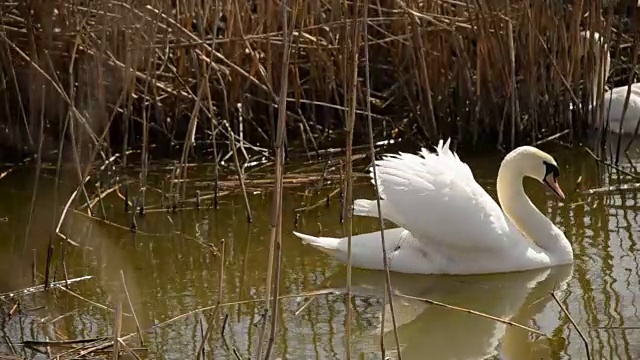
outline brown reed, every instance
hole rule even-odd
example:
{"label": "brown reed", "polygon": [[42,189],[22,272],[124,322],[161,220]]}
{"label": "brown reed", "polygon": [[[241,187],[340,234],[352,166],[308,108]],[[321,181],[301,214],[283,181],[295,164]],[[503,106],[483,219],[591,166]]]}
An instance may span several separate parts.
{"label": "brown reed", "polygon": [[[45,152],[65,136],[64,124],[68,119],[79,143],[104,150],[117,144],[143,148],[143,164],[152,143],[155,150],[171,155],[172,144],[182,144],[190,148],[199,140],[211,145],[213,134],[236,137],[243,149],[266,151],[276,138],[274,111],[277,101],[283,51],[282,21],[270,1],[256,2],[221,0],[213,2],[105,0],[52,2],[33,0],[0,5],[1,32],[0,71],[8,82],[0,103],[6,115],[0,120],[9,130],[0,143],[22,155],[23,148],[37,150],[40,108],[46,108]],[[611,51],[617,55],[612,69],[616,84],[628,83],[632,69],[616,60],[633,55],[631,30],[623,26],[629,18],[621,10],[582,3],[478,0],[473,2],[444,1],[382,1],[372,4],[367,22],[371,53],[371,109],[376,138],[416,136],[431,140],[450,135],[477,143],[505,145],[510,147],[571,128],[570,140],[579,140],[586,113],[573,118],[568,106],[580,84],[590,73],[573,43],[584,28],[610,34]],[[346,60],[351,50],[341,29],[356,21],[353,2],[310,3],[299,0],[289,2],[289,10],[296,20],[292,25],[291,54],[294,63],[287,80],[287,129],[291,134],[289,144],[330,144],[347,122],[343,114],[350,74]],[[355,142],[366,143],[366,126],[354,126]],[[364,105],[365,87],[360,80],[356,85],[356,103]],[[367,113],[362,105],[355,110],[359,118]],[[221,121],[228,121],[232,130],[221,129]]]}

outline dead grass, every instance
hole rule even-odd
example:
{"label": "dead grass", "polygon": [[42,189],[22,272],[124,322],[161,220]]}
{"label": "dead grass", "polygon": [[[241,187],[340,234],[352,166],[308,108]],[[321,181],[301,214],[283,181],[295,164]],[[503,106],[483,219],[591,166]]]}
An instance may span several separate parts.
{"label": "dead grass", "polygon": [[[108,0],[51,2],[42,0],[2,4],[1,72],[4,80],[2,144],[16,151],[38,149],[40,109],[45,108],[44,152],[54,149],[61,139],[75,138],[76,144],[117,152],[122,146],[159,150],[172,156],[171,145],[194,145],[199,141],[211,148],[212,131],[222,143],[232,137],[243,155],[248,151],[267,153],[275,140],[279,81],[287,79],[287,120],[288,146],[303,142],[309,151],[344,135],[344,101],[350,74],[347,60],[351,50],[345,41],[346,27],[353,22],[353,3],[291,1],[289,10],[292,20],[291,57],[287,77],[281,77],[283,45],[278,3],[270,1],[114,1]],[[608,10],[574,0],[569,6],[558,2],[504,1],[377,1],[370,3],[368,25],[373,123],[376,138],[416,136],[424,140],[451,135],[477,142],[510,146],[535,140],[571,128],[570,138],[580,138],[582,117],[570,114],[568,102],[580,100],[579,82],[590,76],[573,45],[579,31],[587,28],[611,35],[614,62],[612,79],[628,79],[629,67],[623,65],[633,39],[633,15],[607,16]],[[360,77],[356,85],[356,120],[353,132],[356,145],[366,138],[364,80]]]}

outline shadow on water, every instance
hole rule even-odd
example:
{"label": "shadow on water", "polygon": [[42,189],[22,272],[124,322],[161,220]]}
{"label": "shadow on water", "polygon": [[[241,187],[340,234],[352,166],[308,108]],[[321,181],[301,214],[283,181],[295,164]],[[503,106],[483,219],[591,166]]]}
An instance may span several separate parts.
{"label": "shadow on water", "polygon": [[[400,338],[405,359],[436,358],[512,358],[523,359],[584,358],[584,347],[578,334],[548,294],[555,287],[559,298],[586,335],[595,358],[632,358],[640,352],[637,330],[619,328],[639,326],[640,251],[636,239],[640,233],[637,191],[607,190],[585,195],[579,191],[638,181],[596,163],[584,150],[551,149],[561,167],[561,185],[568,196],[566,203],[558,203],[541,185],[526,179],[525,186],[534,203],[565,231],[575,250],[574,266],[502,275],[458,277],[392,275],[393,285],[404,294],[424,297],[502,317],[538,329],[551,337],[547,339],[487,319],[403,298],[396,299]],[[113,194],[106,197],[103,206],[108,219],[122,228],[71,211],[63,226],[64,233],[80,246],[66,245],[64,257],[69,278],[90,275],[94,278],[70,285],[71,292],[59,289],[20,297],[20,312],[0,318],[0,336],[11,339],[16,354],[30,358],[35,352],[21,345],[22,341],[91,338],[111,335],[115,304],[122,300],[125,313],[131,313],[124,294],[120,272],[124,273],[135,311],[143,330],[173,318],[216,303],[220,286],[218,280],[219,268],[224,265],[223,302],[231,304],[221,307],[220,318],[227,316],[223,341],[220,336],[222,321],[218,321],[214,335],[207,343],[208,356],[228,358],[232,347],[245,359],[254,355],[263,305],[269,245],[270,193],[253,191],[249,196],[254,222],[247,225],[242,194],[222,195],[219,209],[182,210],[177,213],[154,211],[152,205],[145,216],[136,218],[141,235],[129,233],[130,215],[122,212],[122,200]],[[24,242],[33,184],[33,168],[24,168],[2,179],[0,186],[0,218],[7,217],[0,225],[4,240],[0,242],[0,293],[32,286],[32,259],[36,253],[37,282],[41,284],[54,204],[53,185],[49,172],[41,179],[28,242]],[[299,294],[317,289],[340,287],[344,280],[344,265],[301,243],[290,232],[295,229],[315,235],[342,236],[339,199],[300,214],[296,221],[295,209],[324,199],[338,187],[334,182],[309,199],[303,186],[287,186],[284,200],[282,294]],[[275,342],[274,355],[284,358],[344,359],[345,308],[342,294],[319,295],[296,315],[305,298],[283,298]],[[356,288],[353,352],[364,358],[377,357],[383,280],[380,272],[358,270],[353,274]],[[209,312],[194,312],[146,332],[144,357],[171,359],[193,357],[201,341]],[[503,155],[463,154],[481,185],[495,197],[495,176]],[[377,230],[377,219],[355,218],[354,234]],[[373,190],[365,178],[357,187],[355,196],[372,198]],[[194,178],[212,179],[213,168],[205,166],[189,171]],[[58,244],[54,260],[57,280],[63,279],[62,253]],[[135,323],[131,316],[124,316],[123,334],[135,333]],[[219,248],[221,239],[225,242],[224,264],[207,243]],[[72,181],[59,194],[58,204],[63,204],[74,185]],[[8,312],[16,299],[4,297],[0,304]],[[160,199],[149,190],[147,203],[158,206]],[[11,347],[0,341],[0,353],[13,354]],[[391,332],[384,337],[389,351],[394,347]],[[257,178],[270,179],[270,173],[252,175]],[[362,171],[367,163],[360,163],[356,171]]]}

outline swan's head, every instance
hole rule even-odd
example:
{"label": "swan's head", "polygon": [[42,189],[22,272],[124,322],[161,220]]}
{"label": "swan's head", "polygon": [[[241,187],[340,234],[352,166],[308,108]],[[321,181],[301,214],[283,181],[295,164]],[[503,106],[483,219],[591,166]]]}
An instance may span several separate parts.
{"label": "swan's head", "polygon": [[511,176],[517,176],[516,174],[533,178],[544,184],[556,194],[562,201],[566,198],[557,181],[560,175],[559,168],[555,159],[550,155],[543,151],[531,146],[521,146],[510,152],[503,160],[503,166],[507,166],[512,171]]}

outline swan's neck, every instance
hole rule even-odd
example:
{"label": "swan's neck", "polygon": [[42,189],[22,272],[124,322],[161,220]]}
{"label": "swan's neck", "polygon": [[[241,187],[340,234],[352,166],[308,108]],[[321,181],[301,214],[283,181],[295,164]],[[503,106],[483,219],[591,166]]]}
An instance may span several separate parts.
{"label": "swan's neck", "polygon": [[562,231],[555,226],[545,215],[540,212],[525,194],[522,182],[524,176],[510,166],[509,161],[505,160],[502,165],[498,174],[497,183],[497,188],[498,198],[504,212],[511,220],[518,230],[525,235],[528,239],[532,241],[550,257],[551,262],[562,262],[573,258],[572,247]]}

